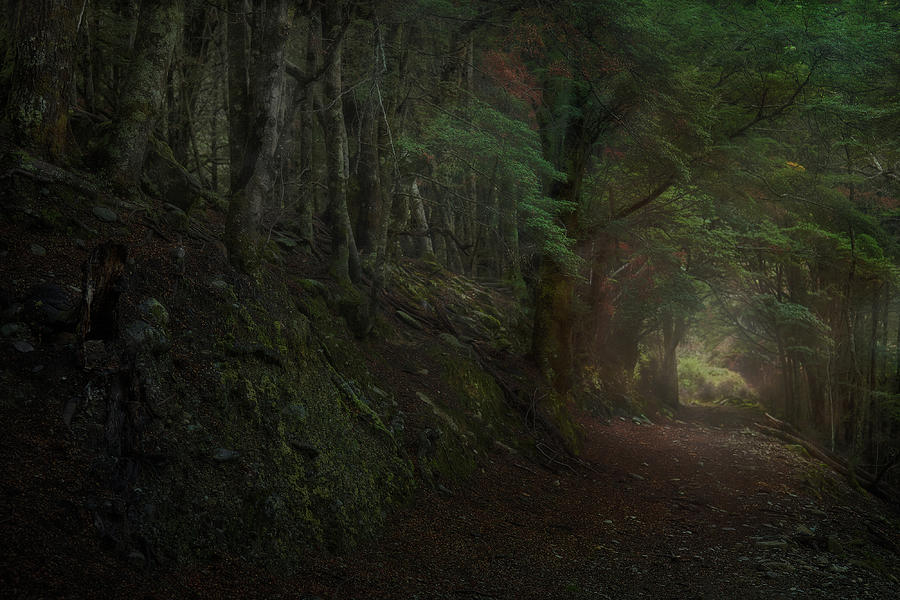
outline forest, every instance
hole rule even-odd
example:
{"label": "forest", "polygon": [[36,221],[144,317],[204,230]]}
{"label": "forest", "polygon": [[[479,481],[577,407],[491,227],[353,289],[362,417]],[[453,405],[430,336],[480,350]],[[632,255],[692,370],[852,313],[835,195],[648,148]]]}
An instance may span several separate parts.
{"label": "forest", "polygon": [[892,0],[510,0],[4,0],[0,25],[0,349],[2,536],[14,543],[0,553],[0,583],[16,597],[239,597],[347,598],[894,597],[900,570],[900,3]]}

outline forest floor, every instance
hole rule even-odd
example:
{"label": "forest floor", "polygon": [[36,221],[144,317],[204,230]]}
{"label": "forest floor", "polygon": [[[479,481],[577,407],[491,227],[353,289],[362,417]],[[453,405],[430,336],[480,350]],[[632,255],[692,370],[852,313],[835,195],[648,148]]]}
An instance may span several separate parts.
{"label": "forest floor", "polygon": [[45,561],[34,555],[16,565],[2,564],[4,579],[65,578],[64,584],[52,586],[72,593],[51,597],[360,599],[367,598],[467,598],[472,599],[581,598],[896,598],[900,568],[900,541],[896,516],[883,503],[855,490],[814,460],[752,429],[755,414],[736,408],[684,407],[676,419],[655,423],[629,418],[599,419],[586,414],[580,417],[585,434],[584,466],[556,472],[502,450],[484,458],[475,479],[456,489],[422,490],[413,502],[394,516],[383,536],[348,554],[302,556],[300,573],[292,576],[257,570],[235,557],[169,573],[140,573],[107,556],[86,538],[72,540],[67,549],[43,547]]}
{"label": "forest floor", "polygon": [[[266,595],[307,598],[860,598],[896,598],[900,585],[900,538],[896,517],[881,502],[853,489],[819,463],[751,428],[757,413],[729,407],[684,407],[676,420],[655,424],[619,418],[608,421],[582,414],[586,440],[584,456],[590,467],[555,473],[513,455],[492,455],[471,484],[461,489],[424,492],[413,505],[398,515],[386,535],[351,555],[335,558],[310,558],[303,577],[286,582],[271,580]],[[179,581],[197,591],[208,585],[227,595],[233,585],[242,587],[239,571],[223,568],[189,575]]]}
{"label": "forest floor", "polygon": [[[99,537],[97,524],[79,499],[94,492],[85,480],[95,456],[75,443],[59,417],[67,395],[77,393],[63,351],[48,342],[26,353],[6,343],[0,356],[0,384],[10,399],[0,417],[0,596],[7,598],[218,598],[373,599],[734,598],[898,598],[900,587],[900,515],[880,501],[856,489],[819,462],[753,428],[758,413],[732,407],[683,407],[675,419],[601,418],[585,413],[578,416],[585,437],[581,463],[554,469],[499,447],[481,457],[476,475],[459,486],[423,489],[391,518],[382,535],[347,553],[298,556],[299,571],[291,575],[254,567],[236,555],[176,570],[147,571],[116,556]],[[38,276],[70,286],[78,285],[77,261],[86,251],[50,233],[26,236],[11,228],[0,238],[0,275],[23,290]],[[30,380],[38,395],[13,383]],[[411,358],[397,354],[392,362],[404,367]],[[414,344],[401,351],[425,359]],[[139,240],[131,245],[148,254],[158,246],[141,247]],[[157,264],[139,254],[139,263]]]}

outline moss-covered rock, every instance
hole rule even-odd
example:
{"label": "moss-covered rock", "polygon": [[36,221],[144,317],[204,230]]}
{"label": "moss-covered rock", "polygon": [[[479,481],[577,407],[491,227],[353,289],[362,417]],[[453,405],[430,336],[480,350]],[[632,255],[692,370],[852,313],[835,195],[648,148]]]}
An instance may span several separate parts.
{"label": "moss-covered rock", "polygon": [[[265,306],[252,295],[236,295],[233,285],[216,285],[217,327],[222,334],[209,342],[218,360],[208,366],[207,385],[195,395],[185,394],[169,406],[169,465],[142,484],[148,503],[155,507],[153,518],[144,520],[142,534],[157,549],[162,559],[181,561],[229,552],[265,563],[281,562],[285,568],[297,567],[299,552],[311,546],[347,547],[378,530],[391,506],[406,499],[413,485],[413,468],[365,394],[368,376],[351,346],[344,346],[341,337],[346,335],[333,315],[311,327],[310,319],[294,307],[294,300],[278,282],[265,281],[266,288],[279,290],[267,294]],[[318,298],[310,298],[306,310],[321,313],[328,309]],[[253,352],[229,352],[238,347],[253,347]],[[215,458],[227,451],[229,461]]]}

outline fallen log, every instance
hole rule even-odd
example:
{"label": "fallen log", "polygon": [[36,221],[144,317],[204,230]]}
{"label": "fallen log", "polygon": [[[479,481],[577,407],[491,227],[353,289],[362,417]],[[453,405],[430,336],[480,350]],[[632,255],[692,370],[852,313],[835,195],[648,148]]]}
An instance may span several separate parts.
{"label": "fallen log", "polygon": [[858,485],[867,491],[878,497],[889,501],[893,500],[890,495],[880,488],[873,477],[869,474],[851,467],[843,461],[828,454],[813,443],[783,430],[755,423],[754,426],[762,432],[792,444],[799,445],[807,451],[810,456],[820,461],[839,474],[845,477],[852,483]]}

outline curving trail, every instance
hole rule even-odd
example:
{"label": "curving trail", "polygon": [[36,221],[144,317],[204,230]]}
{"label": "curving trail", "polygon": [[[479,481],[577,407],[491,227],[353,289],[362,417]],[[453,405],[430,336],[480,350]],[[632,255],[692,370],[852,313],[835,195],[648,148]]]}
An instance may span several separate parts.
{"label": "curving trail", "polygon": [[[301,557],[302,573],[292,577],[251,568],[238,557],[227,557],[198,569],[142,574],[109,560],[97,546],[91,523],[65,507],[32,505],[50,520],[22,519],[35,525],[30,533],[13,531],[9,539],[31,540],[19,549],[18,566],[0,565],[0,588],[23,590],[36,584],[46,593],[13,597],[166,599],[170,598],[415,599],[479,599],[734,598],[897,598],[900,587],[900,535],[897,516],[882,503],[854,490],[821,465],[749,427],[753,417],[741,410],[684,408],[678,420],[646,425],[626,418],[607,422],[583,415],[588,467],[556,473],[503,450],[483,459],[482,469],[467,486],[453,490],[425,491],[391,520],[384,536],[341,558],[318,554]],[[74,533],[57,539],[54,519],[68,522]],[[41,481],[65,481],[65,473],[52,472]]]}
{"label": "curving trail", "polygon": [[[682,420],[650,425],[617,418],[608,423],[586,416],[582,418],[588,438],[585,455],[592,468],[556,474],[514,456],[494,454],[469,487],[448,493],[426,492],[398,516],[385,537],[344,558],[311,557],[304,576],[289,582],[267,578],[254,590],[270,597],[319,598],[537,598],[897,598],[900,536],[883,517],[893,518],[880,503],[855,492],[825,469],[783,445],[748,428],[753,418],[738,409],[684,408]],[[196,592],[213,587],[227,595],[242,583],[224,569],[183,575],[180,583]]]}

